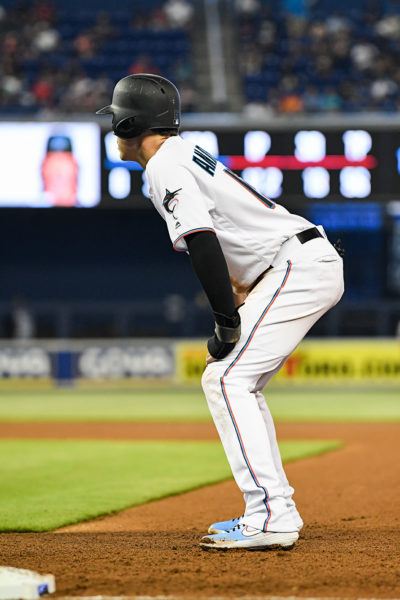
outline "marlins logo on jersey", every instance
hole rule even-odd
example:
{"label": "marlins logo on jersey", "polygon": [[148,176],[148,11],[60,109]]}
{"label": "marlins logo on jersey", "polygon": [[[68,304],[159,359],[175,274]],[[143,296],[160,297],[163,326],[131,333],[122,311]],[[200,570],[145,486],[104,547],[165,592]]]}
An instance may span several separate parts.
{"label": "marlins logo on jersey", "polygon": [[170,204],[170,203],[182,189],[183,188],[180,188],[176,190],[172,192],[171,192],[167,189],[165,190],[166,192],[162,202],[163,206],[168,213],[173,214],[174,210],[176,206],[175,202],[171,209]]}

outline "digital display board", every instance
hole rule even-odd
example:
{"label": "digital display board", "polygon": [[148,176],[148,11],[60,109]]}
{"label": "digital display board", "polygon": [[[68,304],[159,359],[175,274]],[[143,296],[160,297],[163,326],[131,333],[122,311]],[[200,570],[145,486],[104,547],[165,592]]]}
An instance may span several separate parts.
{"label": "digital display board", "polygon": [[[183,137],[204,148],[264,195],[283,204],[295,200],[315,201],[366,200],[388,200],[399,196],[400,190],[400,132],[382,131],[368,131],[364,129],[341,129],[336,131],[306,130],[299,129],[292,131],[278,131],[246,130],[241,132],[185,131],[181,133]],[[104,135],[103,152],[103,203],[118,201],[119,205],[129,204],[140,196],[147,197],[147,187],[145,175],[139,165],[120,161],[115,137],[111,132]]]}
{"label": "digital display board", "polygon": [[[322,202],[399,200],[400,190],[400,129],[330,128],[325,131],[321,129],[227,130],[181,131],[183,137],[204,148],[264,195],[291,208],[292,204]],[[0,182],[0,207],[79,207],[130,208],[148,206],[148,189],[145,174],[137,163],[120,161],[115,135],[111,132],[101,132],[98,123],[59,122],[55,123],[12,123],[0,122]]]}
{"label": "digital display board", "polygon": [[0,122],[0,207],[93,207],[101,201],[100,172],[100,127],[95,123],[50,122],[50,123]]}

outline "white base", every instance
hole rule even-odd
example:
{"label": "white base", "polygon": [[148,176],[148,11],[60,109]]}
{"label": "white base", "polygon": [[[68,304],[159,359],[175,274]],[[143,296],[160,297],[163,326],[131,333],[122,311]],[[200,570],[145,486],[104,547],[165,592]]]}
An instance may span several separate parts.
{"label": "white base", "polygon": [[29,570],[3,566],[0,566],[0,600],[38,600],[43,594],[55,592],[55,580],[54,576],[50,574],[42,575]]}

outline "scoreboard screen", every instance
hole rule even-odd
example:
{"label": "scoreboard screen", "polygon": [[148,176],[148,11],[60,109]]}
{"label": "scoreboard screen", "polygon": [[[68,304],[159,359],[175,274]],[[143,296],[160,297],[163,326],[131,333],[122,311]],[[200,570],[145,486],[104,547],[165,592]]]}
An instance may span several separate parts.
{"label": "scoreboard screen", "polygon": [[[181,135],[208,151],[264,195],[289,207],[300,204],[369,200],[376,202],[399,200],[400,188],[400,129],[386,129],[338,128],[320,129],[226,130],[183,130]],[[103,132],[96,122],[19,123],[1,122],[0,168],[1,172],[0,207],[78,207],[131,208],[149,206],[147,181],[144,172],[137,163],[120,161],[115,135],[110,132]]]}
{"label": "scoreboard screen", "polygon": [[[291,201],[356,200],[365,199],[384,200],[396,199],[400,192],[400,132],[382,131],[368,131],[364,129],[351,129],[327,132],[311,129],[310,130],[280,131],[253,130],[240,132],[192,131],[182,131],[181,135],[200,146],[216,157],[229,168],[266,196],[284,204]],[[139,165],[120,161],[115,138],[110,132],[103,137],[103,204],[135,205],[140,196],[148,196],[146,178]]]}

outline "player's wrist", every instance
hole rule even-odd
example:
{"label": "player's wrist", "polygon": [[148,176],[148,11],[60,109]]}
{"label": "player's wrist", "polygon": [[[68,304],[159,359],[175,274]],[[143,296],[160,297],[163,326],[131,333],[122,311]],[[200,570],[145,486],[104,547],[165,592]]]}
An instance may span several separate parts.
{"label": "player's wrist", "polygon": [[241,322],[239,313],[236,308],[231,316],[220,313],[214,311],[215,323],[215,334],[217,338],[220,342],[227,343],[235,343],[239,340],[241,333]]}
{"label": "player's wrist", "polygon": [[214,312],[215,320],[215,325],[214,336],[208,340],[208,350],[211,356],[217,359],[221,359],[228,355],[233,349],[240,338],[241,332],[241,323],[240,316],[237,309],[235,309],[234,313],[230,316]]}

